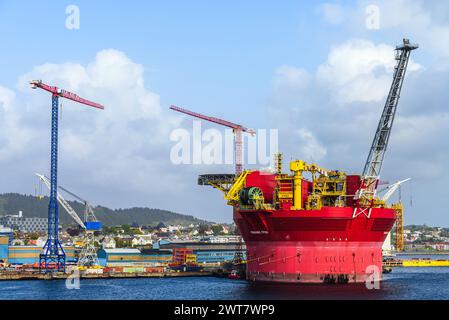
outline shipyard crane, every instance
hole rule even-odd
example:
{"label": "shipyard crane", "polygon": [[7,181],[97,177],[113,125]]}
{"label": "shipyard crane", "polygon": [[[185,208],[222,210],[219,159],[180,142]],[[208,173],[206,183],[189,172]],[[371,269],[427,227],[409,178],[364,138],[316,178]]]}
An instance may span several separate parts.
{"label": "shipyard crane", "polygon": [[[85,227],[83,221],[81,220],[76,212],[58,191],[57,194],[57,200],[66,211],[74,220],[81,228],[85,229]],[[47,187],[50,191],[51,185],[50,180],[45,176],[41,174],[37,173],[35,173],[36,175]]]}
{"label": "shipyard crane", "polygon": [[408,178],[397,182],[386,187],[383,191],[387,190],[386,191],[386,192],[382,197],[382,201],[387,202],[392,195],[399,189],[402,184],[412,179],[410,178]]}
{"label": "shipyard crane", "polygon": [[80,253],[78,261],[78,266],[88,267],[100,265],[98,260],[97,251],[95,247],[95,231],[100,231],[102,226],[95,215],[92,207],[88,201],[84,199],[72,192],[61,186],[60,189],[72,196],[83,203],[85,207],[84,212],[84,223],[85,227],[84,242],[83,247]]}
{"label": "shipyard crane", "polygon": [[50,197],[48,209],[48,238],[43,248],[43,253],[40,254],[39,261],[39,266],[40,270],[44,269],[45,272],[60,271],[65,271],[65,266],[66,256],[62,246],[59,240],[58,230],[59,222],[59,210],[57,198],[58,150],[58,118],[59,98],[65,98],[73,101],[82,104],[99,109],[105,109],[102,105],[82,98],[75,94],[57,87],[48,85],[39,80],[34,80],[30,82],[31,88],[36,89],[38,88],[51,93],[52,97],[51,120],[51,147],[50,186]]}
{"label": "shipyard crane", "polygon": [[[394,193],[395,191],[399,189],[399,202],[392,205],[392,209],[394,209],[396,213],[396,223],[395,221],[396,229],[396,242],[395,246],[397,251],[403,251],[404,247],[404,231],[403,206],[401,196],[400,188],[402,184],[412,179],[408,178],[409,179],[402,180],[390,185],[382,191],[388,190],[381,199],[386,203],[389,199]],[[386,240],[390,241],[391,237],[390,232]]]}
{"label": "shipyard crane", "polygon": [[193,117],[208,121],[214,123],[227,127],[231,128],[235,136],[235,143],[234,147],[235,151],[235,170],[236,176],[239,176],[243,171],[243,132],[246,132],[254,136],[256,132],[252,129],[247,128],[241,125],[217,118],[204,115],[194,112],[172,105],[170,109],[175,111],[189,115]]}
{"label": "shipyard crane", "polygon": [[396,47],[396,54],[395,58],[397,62],[394,71],[394,75],[392,83],[381,118],[362,174],[360,186],[354,198],[357,204],[354,210],[353,217],[354,218],[363,213],[367,218],[370,218],[372,206],[379,182],[381,169],[388,144],[398,104],[403,83],[411,52],[419,47],[417,44],[411,44],[409,39],[403,39],[403,44]]}
{"label": "shipyard crane", "polygon": [[[94,232],[100,230],[101,226],[97,219],[89,202],[85,200],[61,186],[58,186],[58,188],[84,203],[85,207],[84,218],[84,223],[76,212],[58,191],[57,194],[57,198],[59,202],[67,212],[83,230],[84,234],[83,241],[83,246],[80,252],[78,262],[79,267],[99,266],[99,262],[94,243]],[[36,173],[40,180],[50,189],[50,180],[42,174]]]}

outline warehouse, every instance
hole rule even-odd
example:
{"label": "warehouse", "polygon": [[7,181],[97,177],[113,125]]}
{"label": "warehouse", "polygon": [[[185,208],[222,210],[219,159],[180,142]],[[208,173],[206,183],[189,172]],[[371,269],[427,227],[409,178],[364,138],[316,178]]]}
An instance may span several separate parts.
{"label": "warehouse", "polygon": [[172,254],[170,250],[164,250],[142,249],[142,252],[138,249],[128,249],[125,248],[121,249],[99,249],[98,254],[99,261],[101,266],[111,267],[120,266],[157,266],[166,265],[171,262],[172,258]]}
{"label": "warehouse", "polygon": [[9,237],[7,236],[1,236],[0,239],[0,264],[3,263],[5,263],[8,257]]}
{"label": "warehouse", "polygon": [[[8,264],[18,264],[20,265],[25,264],[32,264],[39,263],[39,255],[43,252],[42,248],[37,246],[10,246],[8,252]],[[77,261],[79,250],[74,247],[63,247],[66,255],[66,263],[73,263]]]}
{"label": "warehouse", "polygon": [[[42,252],[42,248],[37,246],[9,246],[9,237],[2,236],[0,239],[0,263],[18,264],[18,265],[39,263],[39,256]],[[72,263],[77,261],[79,250],[74,247],[63,247],[66,254],[67,262]]]}
{"label": "warehouse", "polygon": [[173,250],[173,248],[182,248],[187,250],[191,250],[194,255],[196,255],[196,262],[199,264],[218,264],[231,261],[233,260],[236,252],[238,249],[242,254],[242,259],[246,261],[246,248],[245,244],[235,243],[237,242],[219,243],[184,241],[172,241],[162,240],[154,246],[167,250]]}

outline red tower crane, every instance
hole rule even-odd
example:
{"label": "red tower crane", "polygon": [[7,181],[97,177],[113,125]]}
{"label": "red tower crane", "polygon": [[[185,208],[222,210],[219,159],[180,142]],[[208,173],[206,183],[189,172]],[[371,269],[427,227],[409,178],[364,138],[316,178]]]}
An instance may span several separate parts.
{"label": "red tower crane", "polygon": [[255,131],[238,124],[233,123],[228,121],[217,118],[204,115],[194,112],[172,105],[169,109],[189,115],[193,117],[208,121],[214,123],[233,129],[235,137],[235,171],[237,176],[241,174],[243,170],[243,154],[242,150],[243,142],[243,132],[246,132],[252,135],[255,135]]}

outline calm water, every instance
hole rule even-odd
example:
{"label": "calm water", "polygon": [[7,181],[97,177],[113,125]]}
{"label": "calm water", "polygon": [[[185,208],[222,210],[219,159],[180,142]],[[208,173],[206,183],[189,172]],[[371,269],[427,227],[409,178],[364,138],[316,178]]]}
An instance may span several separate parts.
{"label": "calm water", "polygon": [[449,268],[396,268],[392,273],[385,275],[380,290],[369,290],[363,285],[269,285],[251,284],[244,281],[240,281],[209,277],[190,278],[140,279],[121,279],[81,280],[79,290],[67,290],[64,281],[12,281],[0,282],[0,299],[127,299],[133,300],[148,299],[192,299],[196,300],[219,299],[237,300],[244,299],[449,299]]}

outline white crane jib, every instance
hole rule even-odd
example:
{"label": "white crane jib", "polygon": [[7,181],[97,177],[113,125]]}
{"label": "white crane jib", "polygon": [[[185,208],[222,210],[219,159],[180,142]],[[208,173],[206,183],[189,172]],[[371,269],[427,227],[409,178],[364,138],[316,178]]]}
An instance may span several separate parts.
{"label": "white crane jib", "polygon": [[387,191],[382,198],[382,199],[384,202],[388,201],[388,200],[401,185],[402,184],[410,180],[411,180],[411,178],[407,178],[409,179],[402,180],[395,183],[387,187]]}
{"label": "white crane jib", "polygon": [[[79,217],[76,212],[69,204],[61,195],[58,191],[57,193],[57,199],[60,204],[75,221],[76,223],[84,229],[86,229],[86,227],[82,220]],[[36,177],[37,175],[41,181],[46,185],[49,190],[50,188],[50,182],[48,178],[42,174],[36,173]]]}

